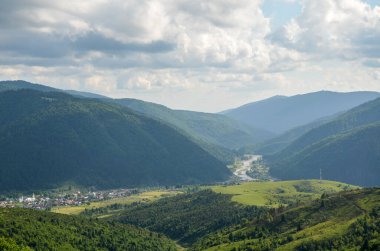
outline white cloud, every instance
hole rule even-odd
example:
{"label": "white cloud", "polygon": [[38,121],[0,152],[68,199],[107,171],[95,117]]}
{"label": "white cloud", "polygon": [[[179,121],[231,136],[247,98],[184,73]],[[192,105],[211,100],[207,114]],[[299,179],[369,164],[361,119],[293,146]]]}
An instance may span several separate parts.
{"label": "white cloud", "polygon": [[[350,60],[362,57],[370,57],[380,49],[380,43],[374,43],[380,41],[380,16],[379,7],[371,8],[370,5],[358,0],[302,0],[303,9],[301,15],[288,23],[284,27],[280,32],[274,35],[274,40],[284,45],[297,50],[314,54],[315,56],[332,58],[337,57]],[[380,57],[380,53],[377,53],[376,57]]]}
{"label": "white cloud", "polygon": [[[133,96],[184,108],[208,110],[218,110],[275,94],[290,94],[321,89],[357,90],[359,87],[380,90],[377,84],[380,55],[380,7],[372,7],[358,0],[299,0],[303,6],[300,16],[294,17],[277,32],[271,31],[270,18],[265,16],[261,10],[262,0],[245,0],[239,1],[225,0],[195,1],[177,0],[139,0],[48,1],[40,0],[20,1],[0,0],[0,74],[2,79],[21,78],[62,88],[97,92],[117,97]],[[180,98],[168,100],[168,96]],[[292,2],[296,0],[277,0]]]}

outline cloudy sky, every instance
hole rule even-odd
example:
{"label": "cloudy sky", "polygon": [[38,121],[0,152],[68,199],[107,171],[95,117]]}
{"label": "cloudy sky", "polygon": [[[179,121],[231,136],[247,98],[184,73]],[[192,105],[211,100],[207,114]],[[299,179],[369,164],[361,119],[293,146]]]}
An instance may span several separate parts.
{"label": "cloudy sky", "polygon": [[290,95],[321,90],[352,91],[361,90],[380,90],[380,0],[208,0],[146,0],[67,0],[63,1],[37,0],[0,0],[0,80],[21,79],[60,88],[94,92],[117,98],[130,97],[160,103],[173,108],[214,112],[275,95]]}

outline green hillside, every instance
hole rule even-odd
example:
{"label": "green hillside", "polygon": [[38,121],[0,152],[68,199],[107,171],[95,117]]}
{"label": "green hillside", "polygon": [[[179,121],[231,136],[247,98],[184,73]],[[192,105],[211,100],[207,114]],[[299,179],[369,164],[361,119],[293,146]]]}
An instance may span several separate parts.
{"label": "green hillside", "polygon": [[300,126],[291,129],[275,137],[250,147],[250,148],[240,150],[250,153],[254,152],[258,154],[265,155],[271,155],[277,153],[281,151],[287,147],[297,139],[313,129],[327,123],[339,115],[335,115],[327,117],[311,122],[305,125]]}
{"label": "green hillside", "polygon": [[113,101],[142,113],[148,116],[168,123],[190,135],[196,139],[215,145],[230,149],[236,149],[246,145],[260,142],[273,136],[274,135],[264,130],[254,128],[227,117],[225,115],[178,110],[173,110],[161,105],[156,104],[133,99],[122,99]]}
{"label": "green hillside", "polygon": [[308,204],[292,208],[273,210],[250,221],[242,224],[229,227],[205,237],[193,246],[191,250],[269,250],[303,250],[307,251],[322,250],[379,250],[380,246],[380,189],[364,189],[337,193],[329,195],[325,194],[319,199],[313,201]]}
{"label": "green hillside", "polygon": [[380,184],[380,149],[379,137],[380,129],[379,125],[380,119],[380,99],[376,99],[352,109],[332,120],[309,131],[297,139],[283,150],[271,156],[266,156],[273,176],[285,179],[310,178],[318,178],[321,169],[325,178],[365,186],[374,186]]}
{"label": "green hillside", "polygon": [[113,223],[109,223],[102,221],[89,219],[39,211],[23,209],[8,209],[0,208],[0,250],[9,251],[24,250],[71,250],[139,250],[143,251],[148,250],[176,250],[176,246],[173,242],[159,234],[153,233],[143,229],[123,224]]}
{"label": "green hillside", "polygon": [[[187,193],[168,198],[161,199],[152,203],[138,204],[119,208],[124,208],[121,213],[117,213],[110,219],[147,228],[150,230],[162,233],[186,246],[191,245],[208,235],[220,231],[228,227],[232,228],[261,217],[265,217],[274,210],[279,210],[287,205],[298,205],[307,203],[316,198],[320,198],[322,194],[330,194],[345,190],[356,189],[356,187],[341,183],[328,181],[321,182],[313,180],[307,180],[303,181],[269,182],[250,182],[239,185],[204,187],[198,192]],[[99,216],[96,212],[102,212],[103,210],[99,210],[94,211],[94,216]],[[92,215],[89,210],[88,215]]]}
{"label": "green hillside", "polygon": [[330,136],[340,133],[345,132],[358,127],[367,125],[376,122],[380,121],[380,98],[369,102],[365,103],[346,112],[332,120],[327,122],[308,131],[285,148],[282,152],[278,153],[279,156],[293,154],[301,150],[310,145]]}
{"label": "green hillside", "polygon": [[[207,190],[179,195],[174,197],[162,199],[152,203],[131,205],[111,219],[144,227],[152,230],[163,233],[185,245],[191,250],[322,250],[363,250],[377,250],[380,246],[380,217],[380,189],[360,189],[341,183],[326,181],[291,181],[274,183],[272,187],[265,183],[249,183],[252,187],[243,185],[220,187],[213,187],[214,192]],[[283,193],[285,198],[291,196],[298,197],[297,202],[285,208],[283,204],[275,208],[243,205],[232,201],[241,193],[262,196],[278,196]],[[300,200],[302,194],[307,195]],[[281,188],[286,191],[280,193]]]}
{"label": "green hillside", "polygon": [[192,141],[165,124],[134,113],[128,109],[114,104],[105,103],[95,99],[82,99],[59,93],[50,93],[27,90],[0,92],[0,150],[0,158],[2,162],[0,168],[0,191],[40,189],[51,188],[67,183],[74,183],[81,186],[94,186],[98,188],[105,188],[127,186],[189,184],[221,181],[228,178],[230,173],[223,163],[211,156]]}
{"label": "green hillside", "polygon": [[287,179],[310,178],[317,178],[320,174],[320,170],[322,170],[323,176],[327,179],[335,180],[363,186],[380,186],[380,123],[375,123],[362,127],[329,137],[307,147],[303,150],[285,159],[279,160],[271,165],[271,173],[277,177]]}

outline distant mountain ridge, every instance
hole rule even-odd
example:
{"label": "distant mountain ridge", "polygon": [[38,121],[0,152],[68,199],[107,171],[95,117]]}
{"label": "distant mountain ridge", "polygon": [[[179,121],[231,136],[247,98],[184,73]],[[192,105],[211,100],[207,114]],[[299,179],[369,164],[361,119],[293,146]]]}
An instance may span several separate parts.
{"label": "distant mountain ridge", "polygon": [[63,93],[28,90],[0,92],[0,158],[2,162],[0,168],[0,191],[27,190],[53,188],[69,182],[74,183],[80,186],[102,188],[156,185],[194,184],[222,181],[229,177],[230,173],[226,166],[179,132],[163,123],[135,113],[129,109],[115,104],[110,104],[100,100],[77,98]]}
{"label": "distant mountain ridge", "polygon": [[311,122],[352,108],[366,102],[374,99],[380,97],[380,93],[374,92],[358,92],[342,93],[326,91],[297,95],[288,97],[282,96],[277,96],[264,100],[247,104],[221,113],[234,119],[258,128],[262,128],[277,134],[282,133],[293,128],[307,124]]}
{"label": "distant mountain ridge", "polygon": [[108,97],[101,95],[88,92],[84,92],[73,90],[64,90],[51,87],[44,85],[29,82],[21,80],[8,80],[6,81],[0,81],[0,92],[4,91],[15,90],[27,89],[40,91],[47,92],[63,92],[74,96],[87,98],[91,98],[108,99]]}

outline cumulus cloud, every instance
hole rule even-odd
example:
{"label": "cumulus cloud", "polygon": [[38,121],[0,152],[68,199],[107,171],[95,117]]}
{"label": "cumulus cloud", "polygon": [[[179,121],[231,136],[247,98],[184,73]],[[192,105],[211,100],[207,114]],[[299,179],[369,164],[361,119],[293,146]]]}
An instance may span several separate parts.
{"label": "cumulus cloud", "polygon": [[293,19],[280,30],[272,35],[272,40],[284,46],[319,56],[333,58],[337,57],[349,60],[356,59],[362,57],[380,57],[380,7],[376,6],[372,8],[369,4],[358,0],[321,0],[317,1],[311,0],[301,0],[303,8],[301,15]]}
{"label": "cumulus cloud", "polygon": [[[372,6],[358,0],[277,0],[291,2],[300,2],[303,7],[300,15],[283,24],[281,29],[271,30],[271,18],[264,15],[262,5],[266,0],[243,0],[239,1],[225,0],[195,1],[179,0],[94,0],[90,1],[0,0],[0,72],[2,79],[18,78],[50,84],[57,87],[98,92],[117,97],[136,95],[157,101],[156,97],[164,97],[161,102],[166,102],[165,95],[177,95],[184,92],[201,97],[232,98],[246,100],[265,95],[281,93],[292,87],[301,86],[300,79],[305,82],[303,88],[297,87],[298,91],[309,90],[308,80],[303,78],[304,68],[316,68],[316,62],[327,60],[351,60],[367,69],[379,69],[380,51],[380,7]],[[195,97],[189,97],[187,105],[191,107],[191,100]],[[185,104],[185,96],[178,103]],[[206,98],[205,103],[213,99]],[[369,73],[363,70],[360,74]]]}

